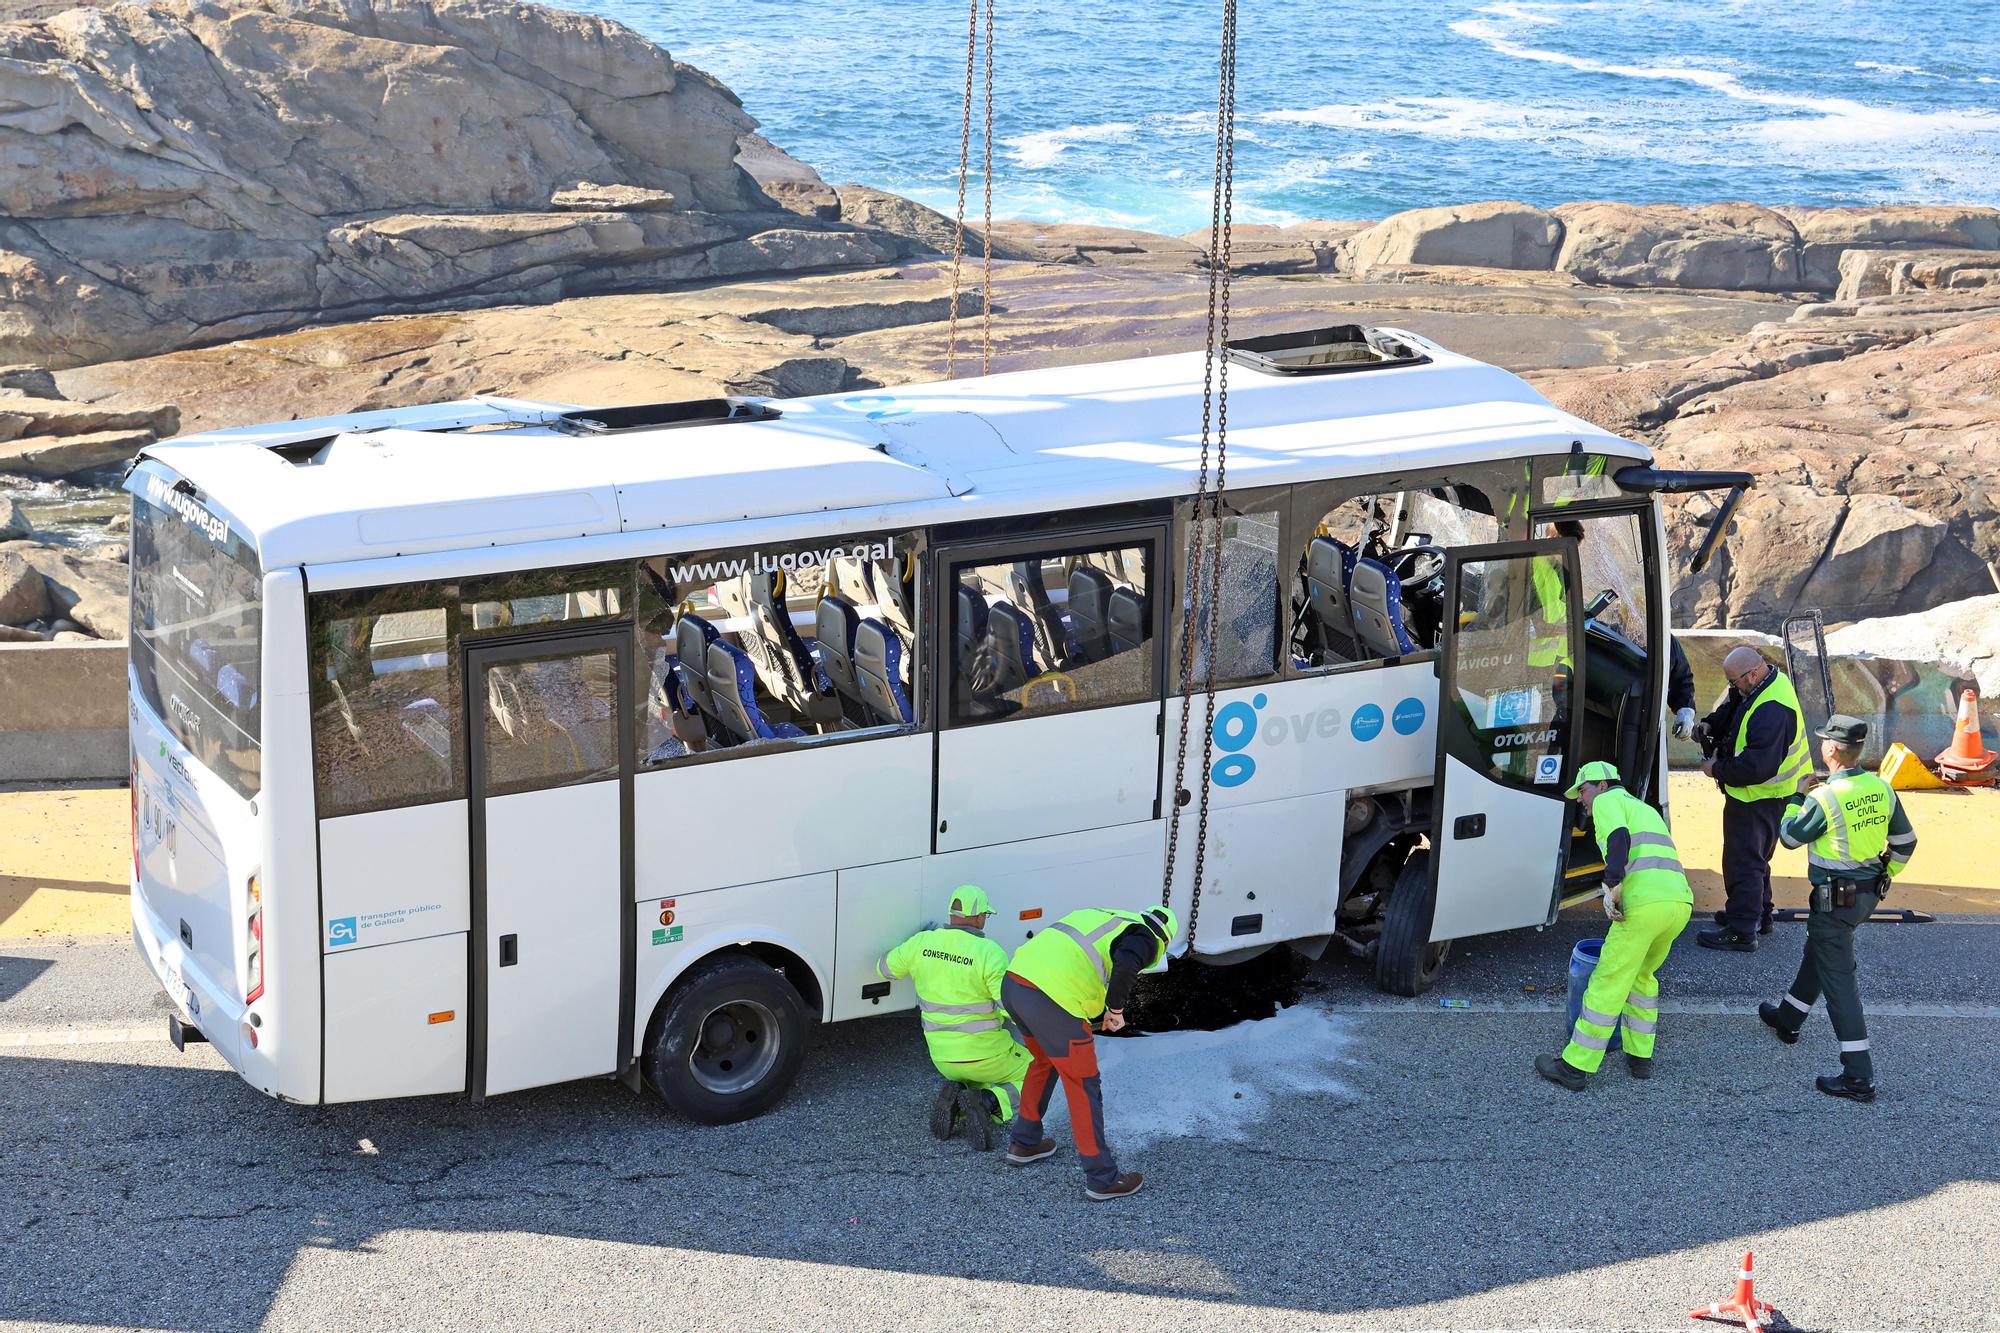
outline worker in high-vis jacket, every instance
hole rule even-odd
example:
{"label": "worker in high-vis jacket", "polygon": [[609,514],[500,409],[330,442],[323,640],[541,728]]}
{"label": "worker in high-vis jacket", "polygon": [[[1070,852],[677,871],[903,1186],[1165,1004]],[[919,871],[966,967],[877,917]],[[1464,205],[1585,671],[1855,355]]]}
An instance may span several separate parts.
{"label": "worker in high-vis jacket", "polygon": [[1792,681],[1753,647],[1741,644],[1726,655],[1722,666],[1730,687],[1719,707],[1692,730],[1708,755],[1701,769],[1721,786],[1725,796],[1722,820],[1722,866],[1727,905],[1716,914],[1716,929],[1700,931],[1695,939],[1703,948],[1754,953],[1758,934],[1770,934],[1774,908],[1770,868],[1787,802],[1813,768],[1805,721]]}
{"label": "worker in high-vis jacket", "polygon": [[952,893],[947,927],[922,931],[886,953],[876,964],[877,975],[888,980],[910,977],[915,990],[921,1025],[932,1062],[944,1079],[933,1100],[928,1127],[939,1140],[950,1138],[961,1117],[981,1149],[991,1149],[996,1126],[1006,1126],[1016,1107],[1031,1056],[1007,1028],[1001,1005],[1001,983],[1007,969],[1007,952],[982,934],[992,907],[983,890],[965,884]]}
{"label": "worker in high-vis jacket", "polygon": [[1658,969],[1692,915],[1692,890],[1664,819],[1654,808],[1624,788],[1615,766],[1601,761],[1585,764],[1566,796],[1580,801],[1589,817],[1605,863],[1602,892],[1605,911],[1611,922],[1596,968],[1592,972],[1570,1040],[1560,1055],[1537,1055],[1534,1066],[1542,1076],[1572,1091],[1584,1091],[1588,1075],[1600,1068],[1615,1029],[1619,1029],[1629,1071],[1635,1078],[1651,1078],[1659,1012]]}
{"label": "worker in high-vis jacket", "polygon": [[1087,1199],[1100,1202],[1136,1193],[1143,1181],[1141,1172],[1121,1173],[1106,1138],[1092,1021],[1101,1018],[1102,1030],[1115,1033],[1125,1027],[1124,1010],[1139,973],[1159,963],[1178,932],[1177,916],[1169,907],[1153,907],[1142,913],[1094,908],[1072,912],[1029,938],[1015,953],[1000,992],[1007,1011],[1020,1026],[1032,1057],[1005,1158],[1009,1165],[1024,1166],[1053,1155],[1057,1145],[1041,1131],[1056,1077],[1063,1083],[1074,1139],[1085,1174]]}
{"label": "worker in high-vis jacket", "polygon": [[1849,715],[1834,714],[1817,734],[1830,775],[1823,784],[1807,777],[1789,803],[1779,836],[1787,847],[1807,846],[1811,895],[1804,956],[1794,981],[1780,1004],[1760,1003],[1759,1016],[1787,1044],[1793,1043],[1822,992],[1840,1051],[1842,1073],[1815,1079],[1819,1092],[1864,1103],[1875,1100],[1872,1054],[1857,983],[1854,937],[1857,926],[1868,919],[1894,879],[1906,869],[1918,841],[1896,793],[1883,778],[1860,767],[1868,724]]}

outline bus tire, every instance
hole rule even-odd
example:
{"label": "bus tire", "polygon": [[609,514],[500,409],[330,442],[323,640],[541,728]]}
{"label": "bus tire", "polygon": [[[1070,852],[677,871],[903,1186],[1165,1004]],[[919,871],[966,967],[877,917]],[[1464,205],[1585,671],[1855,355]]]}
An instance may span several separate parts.
{"label": "bus tire", "polygon": [[1451,941],[1430,942],[1435,903],[1428,849],[1419,849],[1411,854],[1398,874],[1385,909],[1383,927],[1376,950],[1376,985],[1383,992],[1410,997],[1421,995],[1435,981],[1450,950]]}
{"label": "bus tire", "polygon": [[812,1025],[799,993],[780,971],[757,959],[740,954],[720,957],[698,965],[669,992],[650,1028],[644,1063],[646,1079],[672,1108],[696,1123],[718,1125],[754,1118],[772,1108],[787,1092],[803,1061]]}

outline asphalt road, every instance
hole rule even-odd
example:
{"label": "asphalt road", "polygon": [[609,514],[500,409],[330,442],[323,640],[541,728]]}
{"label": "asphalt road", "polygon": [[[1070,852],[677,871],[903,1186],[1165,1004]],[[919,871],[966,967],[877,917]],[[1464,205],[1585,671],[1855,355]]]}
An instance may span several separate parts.
{"label": "asphalt road", "polygon": [[1085,1202],[1071,1151],[1024,1171],[927,1135],[922,1123],[931,1078],[907,1015],[822,1028],[800,1084],[778,1111],[750,1124],[701,1130],[613,1084],[580,1084],[501,1097],[478,1109],[449,1098],[324,1108],[277,1105],[247,1088],[206,1048],[111,1039],[163,1021],[129,944],[115,939],[0,948],[0,1321],[189,1329],[457,1327],[888,1328],[1199,1326],[1241,1328],[1690,1328],[1685,1311],[1727,1294],[1741,1250],[1756,1249],[1760,1292],[1806,1328],[2000,1329],[2000,1059],[2000,923],[1869,927],[1862,956],[1883,1097],[1866,1108],[1815,1095],[1809,1080],[1836,1063],[1823,1015],[1797,1047],[1776,1044],[1746,1011],[1788,981],[1804,927],[1785,925],[1755,957],[1679,948],[1669,963],[1658,1078],[1635,1084],[1613,1063],[1583,1096],[1535,1079],[1531,1057],[1556,1045],[1569,944],[1593,928],[1581,917],[1461,951],[1437,996],[1468,1000],[1466,1010],[1374,996],[1358,963],[1329,958],[1306,1001],[1338,1035],[1337,1077],[1319,1090],[1279,1092],[1249,1138],[1164,1137],[1127,1156],[1148,1187],[1117,1204]]}

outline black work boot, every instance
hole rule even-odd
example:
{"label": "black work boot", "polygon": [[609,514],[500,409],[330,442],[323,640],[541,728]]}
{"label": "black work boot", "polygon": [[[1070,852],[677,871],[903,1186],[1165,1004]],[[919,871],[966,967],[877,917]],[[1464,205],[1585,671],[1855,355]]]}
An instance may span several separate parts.
{"label": "black work boot", "polygon": [[950,1080],[944,1080],[936,1093],[929,1117],[929,1130],[940,1141],[950,1139],[960,1112],[959,1101],[960,1085]]}
{"label": "black work boot", "polygon": [[1754,937],[1745,935],[1732,927],[1726,925],[1717,929],[1698,932],[1696,939],[1699,946],[1711,949],[1751,953],[1756,951],[1758,946]]}
{"label": "black work boot", "polygon": [[1535,1058],[1535,1069],[1542,1077],[1573,1092],[1585,1091],[1587,1076],[1583,1071],[1577,1069],[1557,1055],[1542,1054]]}
{"label": "black work boot", "polygon": [[[1773,925],[1773,918],[1767,915],[1761,919],[1757,934],[1762,935],[1768,935],[1772,933]],[[1712,915],[1713,922],[1719,926],[1728,925],[1728,916],[1726,910],[1717,910]]]}
{"label": "black work boot", "polygon": [[998,1113],[997,1099],[986,1089],[962,1088],[958,1098],[958,1111],[965,1119],[968,1134],[980,1151],[990,1151],[993,1145]]}
{"label": "black work boot", "polygon": [[1875,1100],[1876,1089],[1872,1080],[1861,1079],[1849,1074],[1844,1073],[1836,1076],[1818,1076],[1814,1082],[1817,1090],[1827,1095],[1863,1103],[1870,1103]]}
{"label": "black work boot", "polygon": [[1761,1001],[1757,1009],[1760,1020],[1774,1031],[1780,1040],[1786,1044],[1796,1044],[1800,1038],[1799,1032],[1788,1027],[1782,1020],[1784,1005]]}
{"label": "black work boot", "polygon": [[1628,1071],[1633,1078],[1643,1080],[1651,1078],[1653,1073],[1653,1057],[1639,1056],[1629,1052],[1625,1053]]}

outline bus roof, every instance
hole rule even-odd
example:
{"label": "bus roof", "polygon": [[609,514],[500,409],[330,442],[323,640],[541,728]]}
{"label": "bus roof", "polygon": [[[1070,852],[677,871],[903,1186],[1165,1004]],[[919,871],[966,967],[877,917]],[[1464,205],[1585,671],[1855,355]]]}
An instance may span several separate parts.
{"label": "bus roof", "polygon": [[[489,398],[197,433],[154,444],[143,451],[185,477],[252,536],[267,569],[799,516],[804,537],[1168,497],[1192,491],[1200,462],[1204,355],[1186,353],[774,402],[775,417],[579,434],[560,428],[567,405]],[[1231,488],[1439,468],[1568,450],[1573,446],[1649,462],[1649,451],[1560,411],[1516,376],[1397,330],[1382,330],[1417,346],[1427,360],[1352,373],[1292,375],[1229,367],[1228,480]],[[660,552],[689,547],[668,537]]]}

